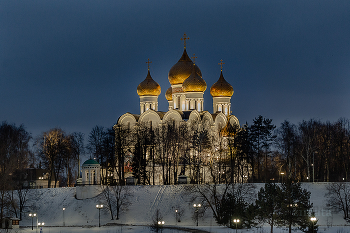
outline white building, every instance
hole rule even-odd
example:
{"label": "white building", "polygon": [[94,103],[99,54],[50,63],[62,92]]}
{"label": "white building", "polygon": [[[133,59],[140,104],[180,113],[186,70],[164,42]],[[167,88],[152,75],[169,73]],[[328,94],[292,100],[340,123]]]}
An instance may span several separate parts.
{"label": "white building", "polygon": [[140,83],[137,88],[137,93],[140,99],[140,114],[124,113],[118,120],[114,128],[115,130],[120,126],[124,126],[130,129],[137,127],[142,124],[147,125],[153,128],[159,127],[168,122],[172,121],[178,126],[185,123],[189,128],[195,123],[208,128],[212,135],[224,135],[220,132],[229,125],[233,128],[239,128],[239,121],[236,116],[232,114],[231,99],[234,92],[232,86],[225,80],[222,70],[223,61],[220,62],[221,70],[216,83],[211,86],[210,91],[213,103],[213,112],[203,110],[204,103],[204,99],[203,95],[207,88],[207,84],[203,78],[200,68],[194,63],[188,55],[186,49],[186,39],[187,41],[186,33],[182,39],[184,42],[184,50],[182,55],[178,62],[171,67],[168,74],[168,78],[170,85],[165,94],[165,97],[168,101],[168,107],[167,111],[159,111],[158,106],[158,98],[161,92],[161,86],[152,78],[148,65],[148,72],[145,80]]}

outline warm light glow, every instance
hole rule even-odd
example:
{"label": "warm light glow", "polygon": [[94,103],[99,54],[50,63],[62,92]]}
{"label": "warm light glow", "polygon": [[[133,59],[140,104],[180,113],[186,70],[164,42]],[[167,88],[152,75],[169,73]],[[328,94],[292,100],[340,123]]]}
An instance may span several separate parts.
{"label": "warm light glow", "polygon": [[65,209],[66,208],[63,208],[63,212]]}
{"label": "warm light glow", "polygon": [[282,175],[284,175],[283,171],[281,174]]}
{"label": "warm light glow", "polygon": [[316,221],[317,220],[316,217],[311,217],[310,220],[312,221]]}
{"label": "warm light glow", "polygon": [[235,223],[239,223],[241,221],[239,219],[235,219],[233,220]]}
{"label": "warm light glow", "polygon": [[103,208],[103,205],[96,205],[96,208],[100,209]]}

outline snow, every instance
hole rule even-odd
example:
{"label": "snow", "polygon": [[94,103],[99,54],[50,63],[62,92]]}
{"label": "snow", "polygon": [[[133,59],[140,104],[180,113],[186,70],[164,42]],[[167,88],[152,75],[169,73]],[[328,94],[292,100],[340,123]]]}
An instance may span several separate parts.
{"label": "snow", "polygon": [[[98,211],[95,204],[101,204],[100,196],[83,200],[77,200],[75,197],[75,188],[64,188],[34,189],[29,191],[32,197],[27,204],[27,212],[23,214],[23,219],[20,223],[21,228],[9,232],[31,232],[31,219],[28,214],[31,212],[37,213],[37,219],[34,219],[34,228],[37,222],[45,222],[42,232],[58,233],[61,232],[90,232],[113,233],[121,232],[125,233],[146,232],[150,232],[148,225],[150,225],[155,211],[159,208],[165,222],[165,226],[172,226],[196,229],[201,229],[210,232],[226,233],[231,232],[235,232],[235,230],[217,225],[212,217],[211,211],[207,210],[203,218],[199,218],[199,227],[195,227],[195,223],[192,217],[194,212],[193,203],[189,203],[189,199],[184,188],[187,185],[171,185],[167,186],[129,186],[133,191],[132,204],[127,211],[121,214],[119,220],[111,220],[109,212],[105,208],[101,210],[101,227],[98,227]],[[303,183],[302,186],[311,192],[311,202],[313,203],[319,227],[319,232],[332,232],[337,233],[346,232],[350,232],[350,227],[342,217],[341,212],[337,213],[327,210],[325,196],[327,183]],[[269,232],[269,226],[264,226],[263,228],[243,229],[237,231],[241,233],[248,232]],[[181,218],[181,222],[175,222],[175,209],[184,209],[184,214]],[[275,232],[288,232],[286,228],[275,227]],[[178,232],[184,232],[174,229],[164,229],[163,233]],[[264,184],[257,184],[256,193]],[[107,227],[106,224],[115,224]],[[39,227],[36,232],[41,232]],[[63,228],[63,220],[66,224]],[[116,224],[126,224],[121,226]]]}

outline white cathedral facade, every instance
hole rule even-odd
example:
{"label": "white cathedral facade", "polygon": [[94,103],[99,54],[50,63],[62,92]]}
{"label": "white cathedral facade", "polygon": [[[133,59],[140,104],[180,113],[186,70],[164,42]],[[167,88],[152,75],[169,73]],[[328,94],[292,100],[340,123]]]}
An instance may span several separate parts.
{"label": "white cathedral facade", "polygon": [[213,107],[212,113],[203,109],[204,103],[204,93],[207,89],[207,85],[203,77],[200,69],[188,55],[186,49],[186,33],[182,39],[184,42],[184,51],[179,61],[170,68],[168,75],[170,86],[165,93],[165,97],[168,102],[168,108],[165,112],[158,109],[158,98],[161,93],[161,87],[151,76],[149,66],[146,78],[138,85],[137,90],[140,100],[140,113],[133,114],[131,113],[124,113],[118,120],[115,129],[119,126],[124,126],[132,129],[142,124],[151,126],[153,128],[161,127],[165,123],[172,122],[176,125],[187,125],[190,130],[192,124],[200,125],[208,130],[214,137],[219,135],[229,137],[233,137],[227,129],[239,128],[239,121],[236,116],[232,114],[231,99],[234,91],[232,86],[225,80],[222,70],[222,59],[219,64],[221,67],[221,72],[218,76],[218,80],[210,88],[210,93],[212,97]]}

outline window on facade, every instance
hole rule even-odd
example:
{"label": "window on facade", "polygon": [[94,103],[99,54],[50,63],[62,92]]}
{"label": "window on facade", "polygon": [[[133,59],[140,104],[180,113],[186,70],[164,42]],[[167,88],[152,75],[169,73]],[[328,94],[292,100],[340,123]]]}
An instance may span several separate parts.
{"label": "window on facade", "polygon": [[195,102],[196,101],[192,100],[190,102],[190,108],[192,111],[195,107]]}
{"label": "window on facade", "polygon": [[222,106],[220,105],[218,105],[218,111],[222,111]]}
{"label": "window on facade", "polygon": [[197,103],[198,107],[197,110],[200,111],[201,111],[201,103],[199,102]]}

